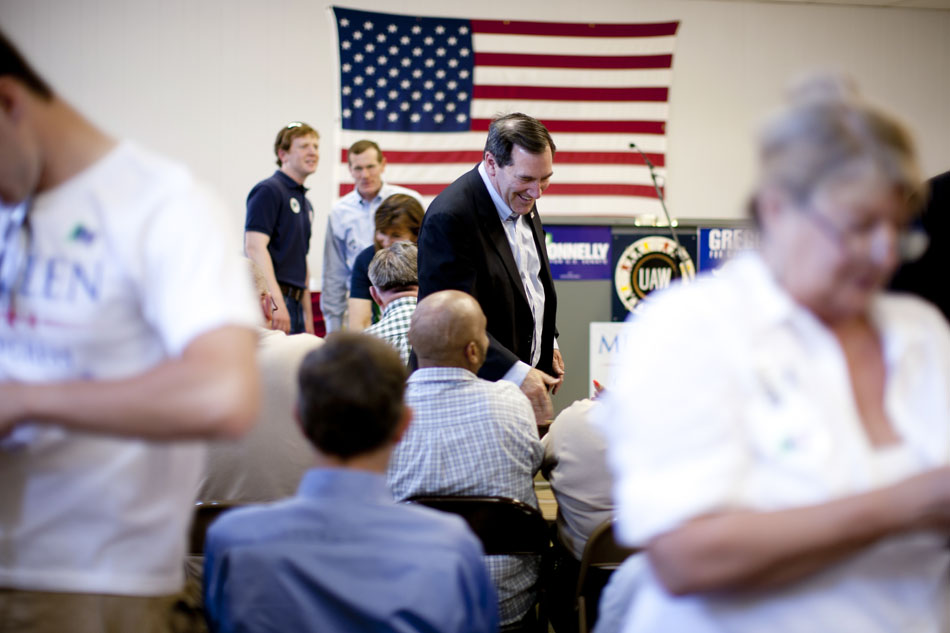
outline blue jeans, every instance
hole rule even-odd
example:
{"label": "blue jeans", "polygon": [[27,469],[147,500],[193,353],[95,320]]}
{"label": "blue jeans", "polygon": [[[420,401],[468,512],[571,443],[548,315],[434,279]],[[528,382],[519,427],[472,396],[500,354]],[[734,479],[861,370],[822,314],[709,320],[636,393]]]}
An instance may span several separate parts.
{"label": "blue jeans", "polygon": [[296,334],[306,332],[305,323],[304,312],[302,304],[288,295],[283,296],[287,308],[291,323],[291,329],[290,334]]}

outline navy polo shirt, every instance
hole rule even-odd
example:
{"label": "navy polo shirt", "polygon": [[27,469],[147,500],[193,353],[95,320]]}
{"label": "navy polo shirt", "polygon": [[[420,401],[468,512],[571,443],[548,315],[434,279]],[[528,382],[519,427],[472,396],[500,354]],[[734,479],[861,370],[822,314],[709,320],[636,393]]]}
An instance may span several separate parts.
{"label": "navy polo shirt", "polygon": [[248,194],[245,231],[256,231],[270,236],[268,248],[278,283],[305,288],[307,268],[306,256],[309,250],[313,209],[305,194],[308,190],[278,169],[273,175],[257,184]]}

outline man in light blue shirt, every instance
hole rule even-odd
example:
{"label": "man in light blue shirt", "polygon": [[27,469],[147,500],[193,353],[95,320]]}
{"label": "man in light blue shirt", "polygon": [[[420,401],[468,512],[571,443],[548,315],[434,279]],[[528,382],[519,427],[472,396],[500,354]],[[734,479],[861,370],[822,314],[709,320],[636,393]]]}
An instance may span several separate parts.
{"label": "man in light blue shirt", "polygon": [[407,372],[397,353],[383,341],[364,334],[339,333],[304,359],[299,375],[299,417],[305,434],[317,451],[315,467],[304,476],[296,497],[269,505],[250,507],[227,513],[210,528],[206,542],[205,574],[205,607],[212,632],[296,631],[453,632],[475,633],[498,631],[499,621],[496,595],[482,558],[482,546],[461,518],[422,507],[394,503],[384,476],[392,451],[408,428],[413,412],[402,402]]}
{"label": "man in light blue shirt", "polygon": [[321,306],[328,333],[341,329],[346,305],[350,279],[356,257],[373,242],[375,227],[374,221],[375,211],[386,198],[397,193],[407,194],[422,202],[419,192],[403,187],[384,183],[382,177],[387,162],[378,145],[374,141],[362,140],[353,144],[348,151],[349,171],[354,180],[354,189],[338,200],[332,207],[329,215],[325,239],[321,296]]}

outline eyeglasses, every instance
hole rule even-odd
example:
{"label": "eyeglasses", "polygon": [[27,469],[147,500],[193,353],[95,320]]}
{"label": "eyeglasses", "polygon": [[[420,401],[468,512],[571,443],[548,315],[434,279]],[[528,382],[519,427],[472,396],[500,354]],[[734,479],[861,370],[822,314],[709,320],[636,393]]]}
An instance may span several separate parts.
{"label": "eyeglasses", "polygon": [[286,125],[285,129],[291,129],[305,125],[303,122],[297,121],[293,121]]}
{"label": "eyeglasses", "polygon": [[875,241],[883,224],[889,224],[895,233],[899,255],[902,261],[912,261],[920,257],[929,246],[929,238],[923,230],[918,227],[899,225],[883,220],[847,227],[840,226],[822,213],[810,206],[805,208],[804,215],[828,238],[849,254],[863,254],[871,252],[876,245]]}

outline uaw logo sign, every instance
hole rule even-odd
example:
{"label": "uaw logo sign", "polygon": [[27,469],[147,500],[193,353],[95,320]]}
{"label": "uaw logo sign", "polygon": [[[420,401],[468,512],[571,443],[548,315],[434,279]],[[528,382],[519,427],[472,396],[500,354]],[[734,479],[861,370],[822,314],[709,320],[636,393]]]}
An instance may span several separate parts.
{"label": "uaw logo sign", "polygon": [[619,253],[614,265],[614,285],[616,298],[620,302],[614,301],[614,320],[622,320],[628,312],[633,312],[647,295],[655,290],[667,288],[677,280],[692,280],[696,274],[695,264],[689,246],[695,252],[696,238],[695,232],[689,233],[680,236],[682,246],[678,246],[671,237],[653,234],[641,236],[626,236],[631,242],[621,249],[617,249]]}

